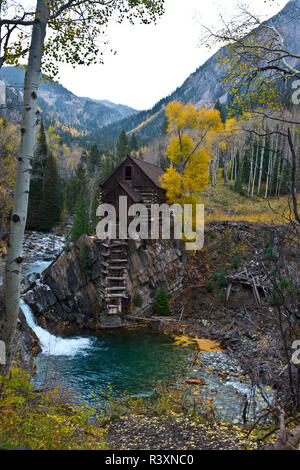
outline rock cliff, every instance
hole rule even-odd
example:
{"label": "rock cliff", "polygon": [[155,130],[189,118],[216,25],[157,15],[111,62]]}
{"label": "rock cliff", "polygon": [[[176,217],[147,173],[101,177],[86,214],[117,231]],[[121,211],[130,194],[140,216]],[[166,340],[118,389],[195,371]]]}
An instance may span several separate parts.
{"label": "rock cliff", "polygon": [[[18,367],[29,370],[30,372],[34,372],[35,368],[34,359],[37,354],[42,350],[39,345],[39,341],[36,335],[28,325],[26,321],[25,317],[23,313],[20,308],[19,314],[13,346],[14,348],[14,361],[17,363]],[[0,315],[4,315],[4,293],[3,286],[0,286]]]}
{"label": "rock cliff", "polygon": [[[65,251],[46,269],[42,275],[33,281],[24,294],[24,298],[31,308],[39,324],[54,334],[65,336],[77,334],[86,331],[95,331],[107,328],[123,327],[127,325],[126,315],[106,315],[103,310],[103,299],[99,293],[98,284],[101,279],[101,244],[93,237],[83,236],[71,247],[69,251]],[[128,250],[128,268],[127,290],[131,299],[128,305],[128,313],[145,314],[153,309],[153,291],[164,287],[168,290],[170,298],[181,291],[184,269],[181,259],[182,254],[180,249],[168,242],[144,245],[130,240]],[[82,260],[80,248],[84,243],[87,247],[88,259]],[[133,300],[138,295],[143,301],[142,307],[134,307]]]}
{"label": "rock cliff", "polygon": [[14,358],[20,367],[27,369],[31,372],[35,372],[35,364],[34,360],[36,356],[41,350],[38,338],[32,329],[28,325],[26,321],[25,317],[22,311],[20,309],[19,316],[17,326],[15,339],[14,344]]}

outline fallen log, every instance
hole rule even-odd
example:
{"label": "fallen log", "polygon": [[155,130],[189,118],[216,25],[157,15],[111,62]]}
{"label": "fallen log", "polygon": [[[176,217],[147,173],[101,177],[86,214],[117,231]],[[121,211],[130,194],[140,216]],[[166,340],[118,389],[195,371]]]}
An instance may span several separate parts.
{"label": "fallen log", "polygon": [[185,382],[189,384],[198,385],[205,385],[205,382],[201,379],[202,380],[190,379],[186,379],[186,381]]}

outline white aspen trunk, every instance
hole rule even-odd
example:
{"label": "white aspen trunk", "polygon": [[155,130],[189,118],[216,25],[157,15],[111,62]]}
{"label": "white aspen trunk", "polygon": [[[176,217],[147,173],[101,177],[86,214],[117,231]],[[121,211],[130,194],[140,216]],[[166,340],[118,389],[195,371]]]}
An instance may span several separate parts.
{"label": "white aspen trunk", "polygon": [[244,166],[245,164],[245,150],[242,144],[240,144],[238,148],[238,152],[237,153],[238,157],[237,158],[238,172],[236,175],[236,179],[239,177],[242,184],[243,185]]}
{"label": "white aspen trunk", "polygon": [[211,183],[212,186],[213,184],[213,175],[214,171],[215,161],[216,156],[215,155],[215,151],[213,147],[213,145],[211,148],[211,152],[213,156],[214,157],[210,159],[209,164],[209,172]]}
{"label": "white aspen trunk", "polygon": [[235,160],[234,151],[231,150],[231,185],[233,182],[234,176],[234,172],[236,163]]}
{"label": "white aspen trunk", "polygon": [[212,179],[212,185],[216,187],[218,174],[219,160],[219,148],[217,145],[214,160],[213,170]]}
{"label": "white aspen trunk", "polygon": [[272,150],[272,151],[270,159],[270,169],[268,175],[268,188],[267,197],[270,191],[270,197],[272,194],[272,177],[274,169],[273,170],[274,154],[275,150],[276,152],[276,148],[277,142],[275,134],[273,137]]}
{"label": "white aspen trunk", "polygon": [[252,187],[251,194],[252,198],[254,195],[255,183],[256,179],[256,175],[258,162],[259,148],[259,142],[258,140],[257,145],[256,158],[254,171]]}
{"label": "white aspen trunk", "polygon": [[[273,158],[272,170],[271,181],[271,190],[272,192],[272,187],[274,187],[274,181],[276,178],[275,171],[276,173],[276,167],[278,155],[279,147],[279,134],[277,134],[276,142],[275,147]],[[276,189],[276,184],[275,187]],[[274,193],[275,195],[275,192]]]}
{"label": "white aspen trunk", "polygon": [[270,177],[272,170],[272,164],[273,160],[274,144],[275,144],[274,139],[274,135],[273,135],[271,148],[269,148],[268,159],[268,166],[266,182],[265,193],[264,197],[266,200],[268,196],[269,186]]}
{"label": "white aspen trunk", "polygon": [[227,185],[229,183],[228,174],[228,156],[227,151],[224,158],[224,181]]}
{"label": "white aspen trunk", "polygon": [[236,149],[236,147],[234,147],[234,159],[235,165],[234,172],[234,176],[235,182],[237,179],[237,171],[238,165],[240,162],[240,148]]}
{"label": "white aspen trunk", "polygon": [[254,154],[254,145],[252,145],[251,151],[250,164],[249,177],[248,182],[247,193],[250,194],[250,188],[252,184],[253,178],[253,172]]}
{"label": "white aspen trunk", "polygon": [[286,165],[286,163],[284,159],[282,162],[281,170],[279,178],[278,195],[279,196],[280,196],[282,184],[283,180],[284,172]]}
{"label": "white aspen trunk", "polygon": [[211,150],[212,148],[213,159],[210,163],[210,167],[211,173],[210,172],[211,180],[211,184],[213,187],[214,176],[214,172],[216,156],[216,150],[212,144]]}
{"label": "white aspen trunk", "polygon": [[215,186],[217,185],[219,173],[220,161],[220,153],[218,148],[217,159],[216,165],[215,176]]}
{"label": "white aspen trunk", "polygon": [[260,195],[261,185],[262,178],[263,166],[264,157],[265,147],[265,139],[264,137],[263,141],[261,153],[260,165],[259,172],[259,176],[258,185],[257,194]]}
{"label": "white aspen trunk", "polygon": [[285,156],[285,153],[287,145],[287,140],[286,138],[284,142],[284,146],[282,142],[281,143],[281,151],[278,156],[278,164],[277,173],[276,192],[276,196],[280,195],[279,194],[280,179],[282,160],[283,162],[283,156]]}
{"label": "white aspen trunk", "polygon": [[216,163],[218,156],[217,154],[218,150],[216,147],[214,150],[214,157],[212,169],[212,186],[216,185],[215,184],[215,175],[216,167]]}
{"label": "white aspen trunk", "polygon": [[[282,184],[283,180],[284,172],[286,165],[286,161],[283,157],[282,162],[281,169],[279,174],[278,189],[278,196],[280,195],[281,191]],[[291,153],[290,146],[288,145],[288,141],[286,138],[285,140],[284,157],[286,157],[289,162],[291,161]],[[285,154],[286,154],[286,150],[288,147],[287,157]]]}
{"label": "white aspen trunk", "polygon": [[0,321],[0,339],[5,342],[6,352],[6,364],[0,368],[0,375],[7,375],[10,369],[13,353],[12,348],[19,311],[21,270],[22,260],[22,246],[26,222],[30,180],[36,135],[37,121],[37,97],[42,57],[49,12],[47,0],[37,0],[36,7],[36,18],[33,25],[27,70],[25,75],[21,134],[21,144],[17,171],[13,209],[11,223],[6,265],[5,290],[5,312]]}

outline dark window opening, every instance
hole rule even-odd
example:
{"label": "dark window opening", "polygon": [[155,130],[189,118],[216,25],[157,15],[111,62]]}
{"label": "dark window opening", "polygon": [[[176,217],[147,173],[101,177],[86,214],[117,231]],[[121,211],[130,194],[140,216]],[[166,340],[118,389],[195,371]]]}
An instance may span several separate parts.
{"label": "dark window opening", "polygon": [[125,181],[131,181],[132,179],[132,167],[130,166],[126,166],[125,169]]}

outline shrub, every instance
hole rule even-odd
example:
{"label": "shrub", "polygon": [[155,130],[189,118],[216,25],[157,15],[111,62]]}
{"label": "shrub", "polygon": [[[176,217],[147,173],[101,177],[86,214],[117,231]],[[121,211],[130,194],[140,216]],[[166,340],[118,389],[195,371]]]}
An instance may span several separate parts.
{"label": "shrub", "polygon": [[233,268],[238,269],[240,266],[240,261],[238,257],[234,257],[232,264]]}
{"label": "shrub", "polygon": [[276,261],[277,259],[277,255],[273,249],[274,248],[270,247],[267,249],[266,256],[266,260],[271,261]]}
{"label": "shrub", "polygon": [[239,179],[237,179],[234,184],[235,185],[230,185],[230,189],[235,192],[243,196],[246,196],[247,194],[243,189],[243,185],[241,180]]}
{"label": "shrub", "polygon": [[163,316],[169,316],[171,312],[170,310],[169,301],[167,290],[164,288],[159,291],[157,299],[155,308],[155,312]]}
{"label": "shrub", "polygon": [[212,280],[211,280],[207,283],[206,288],[206,289],[208,292],[212,292],[214,289],[214,285]]}
{"label": "shrub", "polygon": [[233,190],[241,195],[244,195],[244,192],[242,182],[240,179],[237,179],[235,182],[233,189]]}
{"label": "shrub", "polygon": [[280,280],[280,285],[282,289],[288,289],[288,288],[290,285],[289,281],[284,277],[286,276],[282,276]]}
{"label": "shrub", "polygon": [[106,430],[100,426],[101,415],[98,410],[85,405],[74,404],[74,397],[67,392],[57,389],[40,391],[34,390],[30,376],[27,372],[20,369],[13,368],[8,378],[0,377],[1,401],[0,426],[0,448],[13,449],[17,447],[23,447],[35,450],[107,450]]}
{"label": "shrub", "polygon": [[277,270],[275,266],[273,266],[270,272],[270,276],[272,277],[276,276],[277,272]]}
{"label": "shrub", "polygon": [[275,288],[271,290],[271,294],[267,299],[270,304],[276,306],[282,306],[284,302],[284,300],[282,294],[276,285]]}
{"label": "shrub", "polygon": [[80,267],[83,273],[88,274],[92,273],[91,272],[91,262],[89,253],[89,249],[85,242],[81,244],[79,251],[79,261]]}
{"label": "shrub", "polygon": [[71,230],[70,237],[71,242],[76,242],[81,236],[85,234],[89,234],[89,222],[88,209],[85,201],[82,197],[77,207],[74,219],[74,222]]}
{"label": "shrub", "polygon": [[215,274],[215,278],[214,278],[218,285],[218,286],[220,289],[227,286],[226,276],[224,271],[220,271],[222,272],[220,273]]}
{"label": "shrub", "polygon": [[138,293],[136,294],[135,295],[133,299],[133,303],[135,307],[140,308],[143,306],[143,300],[142,296]]}

